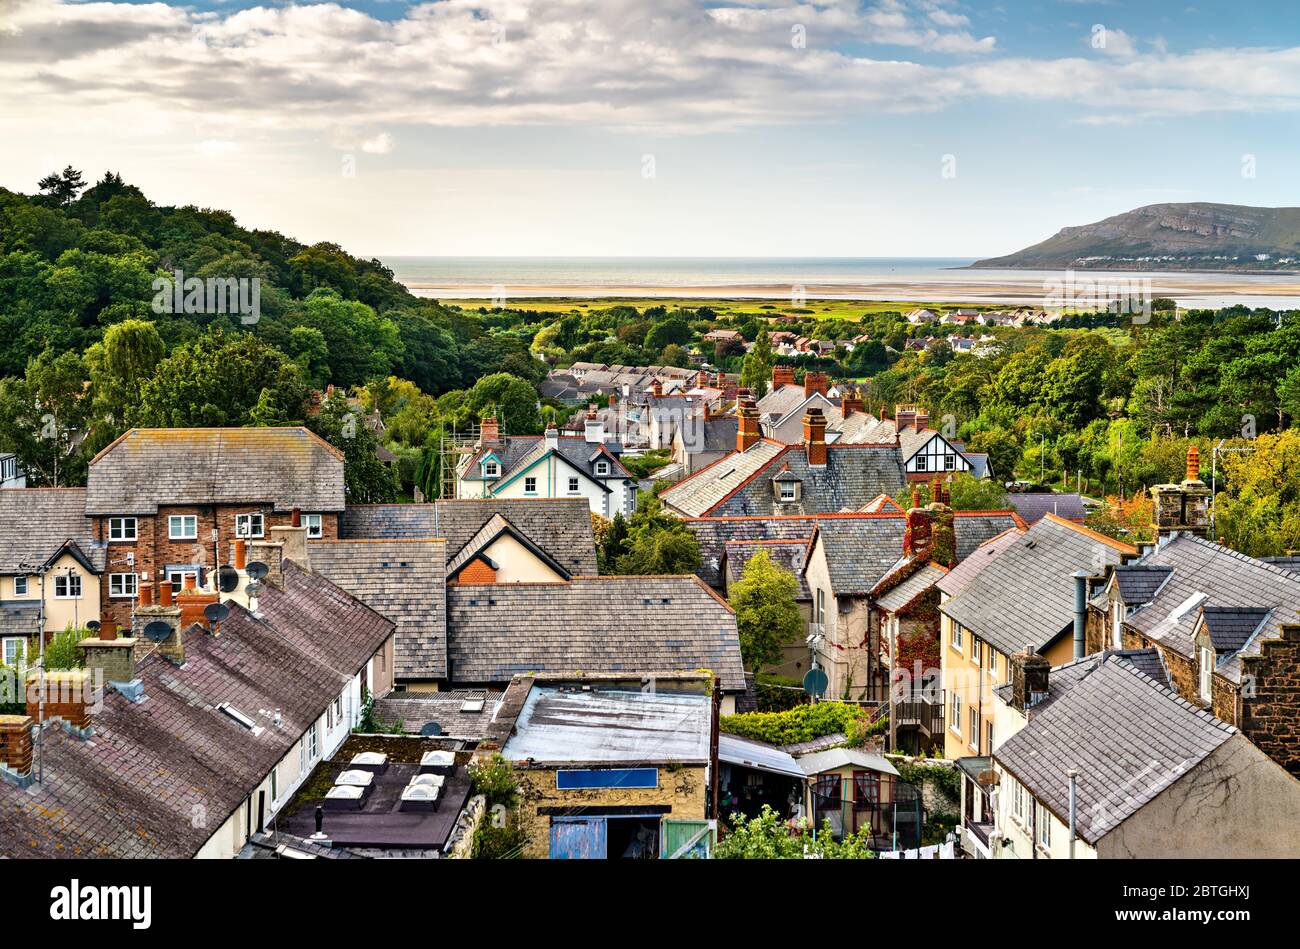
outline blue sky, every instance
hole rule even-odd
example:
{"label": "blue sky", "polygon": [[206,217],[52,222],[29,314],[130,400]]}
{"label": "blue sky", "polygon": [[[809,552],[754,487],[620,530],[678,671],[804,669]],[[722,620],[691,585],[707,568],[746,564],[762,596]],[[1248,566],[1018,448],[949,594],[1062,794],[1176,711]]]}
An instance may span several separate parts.
{"label": "blue sky", "polygon": [[703,1],[697,0],[445,0],[437,3],[359,2],[343,4],[74,2],[0,0],[0,76],[11,91],[0,121],[8,146],[0,163],[0,186],[30,191],[40,175],[70,162],[94,177],[112,167],[160,202],[230,208],[245,224],[277,229],[303,240],[334,240],[362,254],[532,254],[981,256],[1005,253],[1074,225],[1149,203],[1186,200],[1294,206],[1300,178],[1300,23],[1287,3],[956,2],[952,0]]}

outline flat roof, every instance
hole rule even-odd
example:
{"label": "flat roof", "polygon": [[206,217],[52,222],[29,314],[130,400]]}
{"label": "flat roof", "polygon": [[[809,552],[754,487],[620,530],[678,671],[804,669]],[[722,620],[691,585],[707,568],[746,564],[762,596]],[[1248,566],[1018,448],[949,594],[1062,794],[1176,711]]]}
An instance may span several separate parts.
{"label": "flat roof", "polygon": [[719,735],[719,760],[730,764],[755,770],[801,779],[805,779],[805,774],[794,757],[780,748],[766,743],[724,733]]}
{"label": "flat roof", "polygon": [[533,685],[516,721],[514,734],[506,741],[501,754],[509,760],[549,764],[619,764],[646,762],[704,763],[708,762],[712,696],[702,692],[643,691],[620,688]]}

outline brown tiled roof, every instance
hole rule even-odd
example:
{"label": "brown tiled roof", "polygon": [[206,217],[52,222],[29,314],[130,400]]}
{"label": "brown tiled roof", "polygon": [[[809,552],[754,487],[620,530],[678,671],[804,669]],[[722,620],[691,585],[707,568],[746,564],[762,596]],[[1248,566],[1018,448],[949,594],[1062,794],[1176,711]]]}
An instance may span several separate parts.
{"label": "brown tiled roof", "polygon": [[33,488],[0,490],[0,574],[21,573],[20,564],[43,564],[71,540],[96,570],[102,570],[105,563],[105,546],[94,543],[91,522],[86,515],[86,488]]}
{"label": "brown tiled roof", "polygon": [[85,514],[154,514],[160,505],[190,505],[271,503],[277,511],[336,512],[345,508],[343,453],[304,427],[262,428],[131,429],[103,450],[89,464]]}

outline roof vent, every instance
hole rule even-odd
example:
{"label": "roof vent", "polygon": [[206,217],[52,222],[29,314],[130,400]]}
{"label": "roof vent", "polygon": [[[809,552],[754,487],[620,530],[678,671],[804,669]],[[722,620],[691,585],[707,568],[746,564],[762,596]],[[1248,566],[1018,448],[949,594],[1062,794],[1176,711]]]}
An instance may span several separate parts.
{"label": "roof vent", "polygon": [[244,728],[250,731],[255,735],[260,735],[263,730],[253,719],[229,703],[222,703],[217,706],[218,711],[219,711]]}

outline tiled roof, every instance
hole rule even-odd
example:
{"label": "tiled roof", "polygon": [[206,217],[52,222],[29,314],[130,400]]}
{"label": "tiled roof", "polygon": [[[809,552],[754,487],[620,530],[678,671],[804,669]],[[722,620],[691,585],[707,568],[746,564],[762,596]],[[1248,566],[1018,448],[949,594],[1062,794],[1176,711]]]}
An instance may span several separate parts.
{"label": "tiled roof", "polygon": [[1026,526],[1016,513],[1008,511],[956,511],[954,515],[954,529],[956,545],[956,554],[958,561],[963,561],[983,544],[1009,530]]}
{"label": "tiled roof", "polygon": [[452,690],[441,692],[393,692],[375,701],[374,710],[377,717],[386,722],[400,722],[406,732],[417,735],[425,724],[435,721],[440,727],[441,736],[449,738],[477,740],[486,735],[501,699],[501,693],[482,690]]}
{"label": "tiled roof", "polygon": [[939,589],[950,596],[954,596],[975,576],[1005,550],[1012,546],[1023,531],[1018,528],[1005,531],[986,541],[965,557],[941,579],[936,583]]}
{"label": "tiled roof", "polygon": [[82,488],[32,488],[0,490],[0,575],[27,572],[20,568],[21,563],[43,565],[69,541],[74,542],[96,571],[102,571],[106,560],[106,547],[93,541],[92,521],[86,516],[86,490]]}
{"label": "tiled roof", "polygon": [[1031,644],[1038,650],[1054,640],[1073,622],[1075,582],[1071,574],[1083,569],[1091,575],[1103,575],[1106,566],[1120,563],[1121,555],[1135,553],[1134,549],[1055,516],[1048,514],[976,574],[942,608],[951,618],[1008,656]]}
{"label": "tiled roof", "polygon": [[1140,561],[1145,565],[1173,567],[1173,572],[1152,601],[1125,619],[1126,624],[1166,649],[1191,659],[1194,652],[1194,632],[1199,612],[1196,607],[1234,607],[1272,610],[1259,631],[1239,653],[1220,658],[1217,672],[1232,681],[1240,680],[1240,656],[1258,653],[1262,641],[1279,636],[1282,624],[1295,622],[1300,606],[1300,575],[1185,533],[1163,543]]}
{"label": "tiled roof", "polygon": [[925,564],[909,577],[884,593],[875,602],[876,606],[885,611],[894,612],[907,606],[932,587],[932,586],[947,573],[941,566],[933,564]]}
{"label": "tiled roof", "polygon": [[[883,493],[893,496],[903,489],[905,478],[901,457],[895,445],[827,445],[827,464],[822,467],[809,466],[804,445],[784,445],[764,439],[741,454],[735,451],[660,494],[663,503],[687,516],[827,513],[856,510]],[[802,480],[798,502],[779,503],[772,484],[773,478],[786,467]]]}
{"label": "tiled roof", "polygon": [[824,551],[833,595],[838,597],[867,595],[875,585],[900,559],[903,552],[904,518],[895,515],[884,514],[847,518],[824,519],[818,522],[813,550],[820,544]]}
{"label": "tiled roof", "polygon": [[597,571],[590,507],[585,499],[488,498],[484,499],[446,499],[428,504],[349,505],[341,518],[340,536],[346,539],[409,538],[445,537],[447,543],[447,557],[454,557],[496,514],[501,516],[572,575],[594,575]]}
{"label": "tiled roof", "polygon": [[1265,557],[1259,558],[1264,562],[1269,563],[1292,572],[1300,573],[1300,556],[1288,555],[1284,556]]}
{"label": "tiled roof", "polygon": [[[36,634],[40,611],[40,601],[0,601],[0,636],[31,636]],[[0,662],[4,657],[0,656]]]}
{"label": "tiled roof", "polygon": [[[563,457],[565,461],[603,486],[605,481],[627,479],[633,477],[606,445],[586,441],[584,436],[558,435],[554,449],[548,448],[544,436],[507,436],[481,447],[461,465],[461,479],[472,481],[484,480],[478,462],[489,453],[495,454],[501,464],[500,476],[491,480],[499,484],[518,474],[553,451]],[[596,465],[598,458],[609,463],[608,474],[597,474]]]}
{"label": "tiled roof", "polygon": [[1269,617],[1271,610],[1263,608],[1223,607],[1207,605],[1202,608],[1202,621],[1209,632],[1212,643],[1216,653],[1235,653],[1243,648]]}
{"label": "tiled roof", "polygon": [[155,514],[159,505],[191,505],[272,503],[276,511],[341,512],[345,502],[343,453],[303,427],[277,428],[131,429],[99,453],[89,465],[85,514]]}
{"label": "tiled roof", "polygon": [[695,535],[699,545],[701,564],[698,575],[713,588],[721,590],[725,585],[722,575],[725,545],[730,542],[748,542],[774,540],[799,541],[806,545],[813,533],[817,518],[810,516],[780,516],[776,517],[753,517],[689,518],[685,520],[686,525]]}
{"label": "tiled roof", "polygon": [[1235,733],[1234,729],[1162,687],[1130,663],[1111,655],[1088,670],[1074,686],[1033,717],[1022,729],[996,747],[993,758],[1064,822],[1069,823],[1069,769],[1077,770],[1077,827],[1080,838],[1093,845],[1201,762]]}
{"label": "tiled roof", "polygon": [[628,577],[581,577],[565,583],[477,585],[455,584],[448,588],[449,676],[454,682],[472,684],[504,683],[519,673],[625,673],[631,675],[654,675],[708,668],[721,676],[724,690],[739,691],[745,688],[734,612],[696,577]]}
{"label": "tiled roof", "polygon": [[1063,494],[1051,493],[1010,493],[1007,498],[1026,523],[1032,525],[1045,515],[1051,513],[1065,519],[1081,521],[1085,519],[1086,513],[1081,496],[1076,493]]}
{"label": "tiled roof", "polygon": [[1114,574],[1114,581],[1118,586],[1120,595],[1125,605],[1133,608],[1150,602],[1172,573],[1172,568],[1166,565],[1155,565],[1138,563],[1117,567]]}
{"label": "tiled roof", "polygon": [[[111,689],[92,718],[92,739],[75,738],[56,723],[45,730],[44,779],[24,790],[0,780],[0,852],[9,857],[192,857],[331,703],[393,631],[391,624],[322,578],[289,564],[285,564],[283,592],[267,585],[259,601],[260,619],[234,603],[217,639],[192,626],[184,635],[186,663],[178,668],[154,652],[137,667],[145,698],[137,705]],[[254,720],[262,730],[255,735],[216,708],[227,702]],[[274,725],[273,710],[280,711],[281,725]]]}
{"label": "tiled roof", "polygon": [[308,548],[311,568],[396,624],[394,668],[397,678],[412,679],[442,678],[446,673],[446,629],[444,584],[446,556],[444,540],[361,540],[311,541]]}

